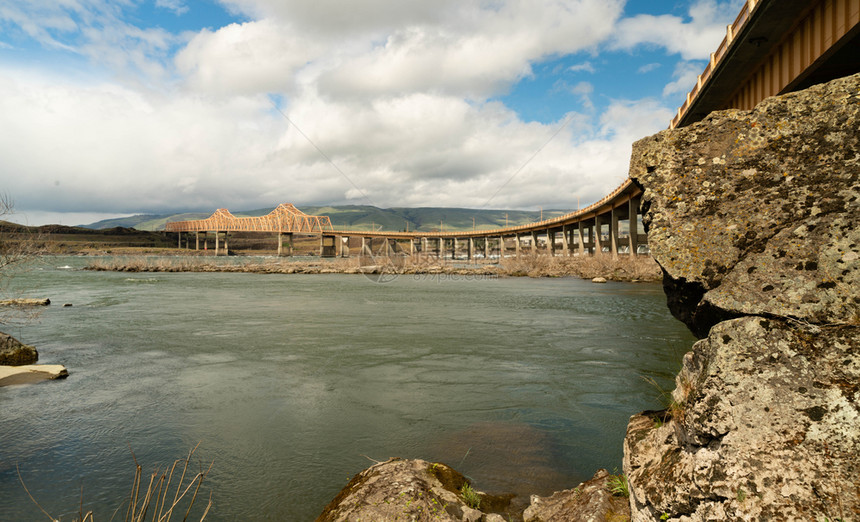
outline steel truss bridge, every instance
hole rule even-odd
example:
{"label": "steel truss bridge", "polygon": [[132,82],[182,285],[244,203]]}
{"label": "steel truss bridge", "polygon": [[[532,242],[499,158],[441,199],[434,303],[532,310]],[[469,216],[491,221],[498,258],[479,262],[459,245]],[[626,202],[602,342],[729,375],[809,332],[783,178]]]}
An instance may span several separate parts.
{"label": "steel truss bridge", "polygon": [[[725,36],[670,124],[670,128],[685,126],[700,120],[712,111],[729,108],[750,109],[766,97],[802,89],[814,84],[860,72],[860,0],[747,0],[733,23],[727,26]],[[373,254],[374,238],[380,255],[392,253],[450,255],[454,258],[464,253],[469,260],[479,254],[486,258],[543,250],[551,254],[634,254],[647,252],[647,240],[639,224],[641,189],[628,179],[608,195],[588,207],[559,217],[525,225],[485,230],[438,232],[410,232],[335,230],[328,217],[306,215],[291,204],[281,204],[269,215],[258,217],[235,217],[227,209],[219,209],[208,219],[167,223],[166,231],[179,233],[178,244],[182,246],[182,232],[195,233],[197,249],[201,234],[215,234],[216,254],[220,252],[220,235],[224,234],[223,252],[227,254],[227,234],[232,231],[278,233],[278,255],[291,254],[292,235],[319,236],[321,256],[349,256],[349,238],[361,238],[360,255]],[[286,251],[283,242],[285,236],[289,238]]]}

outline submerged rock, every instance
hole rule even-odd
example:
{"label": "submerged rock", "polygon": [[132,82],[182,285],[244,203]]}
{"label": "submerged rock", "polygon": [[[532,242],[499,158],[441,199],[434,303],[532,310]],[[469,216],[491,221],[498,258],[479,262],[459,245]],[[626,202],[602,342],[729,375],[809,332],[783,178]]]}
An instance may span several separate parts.
{"label": "submerged rock", "polygon": [[38,359],[38,351],[32,346],[23,344],[15,338],[10,335],[0,332],[0,365],[13,366],[27,365],[35,363]]}
{"label": "submerged rock", "polygon": [[684,128],[664,131],[635,143],[629,175],[644,187],[645,224],[652,254],[664,270],[664,282],[671,311],[702,339],[710,327],[724,319],[750,314],[792,317],[816,323],[843,323],[860,320],[860,226],[860,130],[860,75],[854,75],[802,91],[764,100],[752,111],[729,110],[715,112],[703,121]]}

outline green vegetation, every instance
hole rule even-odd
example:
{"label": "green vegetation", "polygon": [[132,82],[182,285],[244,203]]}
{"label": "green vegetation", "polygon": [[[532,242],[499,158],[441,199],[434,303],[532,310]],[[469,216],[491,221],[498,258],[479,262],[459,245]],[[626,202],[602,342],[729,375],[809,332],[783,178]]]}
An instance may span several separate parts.
{"label": "green vegetation", "polygon": [[[665,412],[660,415],[652,417],[655,423],[655,428],[659,428],[667,421],[671,419],[675,419],[679,421],[683,420],[685,413],[685,404],[674,399],[672,392],[666,391],[651,377],[647,377],[643,376],[643,379],[650,383],[659,391],[661,400],[665,408]],[[685,397],[691,390],[691,384],[684,379],[682,382]]]}
{"label": "green vegetation", "polygon": [[609,475],[611,476],[607,479],[607,490],[616,496],[629,497],[629,488],[626,476],[622,474]]}
{"label": "green vegetation", "polygon": [[481,499],[480,494],[475,491],[468,483],[464,483],[461,489],[461,497],[466,504],[471,507],[475,509],[480,509]]}

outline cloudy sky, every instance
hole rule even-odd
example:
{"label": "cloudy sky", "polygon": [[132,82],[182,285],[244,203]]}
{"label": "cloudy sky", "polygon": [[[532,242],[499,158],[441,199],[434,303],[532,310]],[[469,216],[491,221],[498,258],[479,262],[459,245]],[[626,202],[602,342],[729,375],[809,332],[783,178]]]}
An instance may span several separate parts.
{"label": "cloudy sky", "polygon": [[117,215],[273,207],[284,201],[299,205],[340,204],[570,210],[596,201],[625,178],[632,141],[665,128],[744,0],[307,0],[6,0],[0,3],[0,191],[13,198],[18,222],[79,224]]}

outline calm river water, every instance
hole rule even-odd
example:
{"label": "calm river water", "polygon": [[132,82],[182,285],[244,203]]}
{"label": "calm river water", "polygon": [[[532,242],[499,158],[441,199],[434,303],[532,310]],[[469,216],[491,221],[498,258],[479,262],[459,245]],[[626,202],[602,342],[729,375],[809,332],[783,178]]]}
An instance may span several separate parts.
{"label": "calm river water", "polygon": [[660,405],[659,392],[642,377],[653,377],[666,389],[693,337],[669,313],[659,284],[597,284],[575,279],[487,278],[404,276],[382,285],[359,275],[274,275],[207,273],[99,273],[80,270],[86,258],[48,258],[42,266],[13,279],[12,286],[31,289],[26,295],[53,300],[37,322],[7,331],[39,349],[41,362],[65,364],[71,373],[67,380],[0,388],[0,520],[44,520],[21,486],[15,466],[34,497],[51,515],[68,520],[77,514],[83,488],[84,511],[94,510],[97,520],[108,520],[129,492],[134,470],[131,447],[146,473],[182,457],[199,442],[195,463],[214,464],[203,490],[212,494],[215,505],[206,520],[313,520],[354,474],[376,461],[395,456],[447,462],[472,479],[478,489],[527,496],[575,486],[599,468],[620,468],[625,427],[630,414]]}

